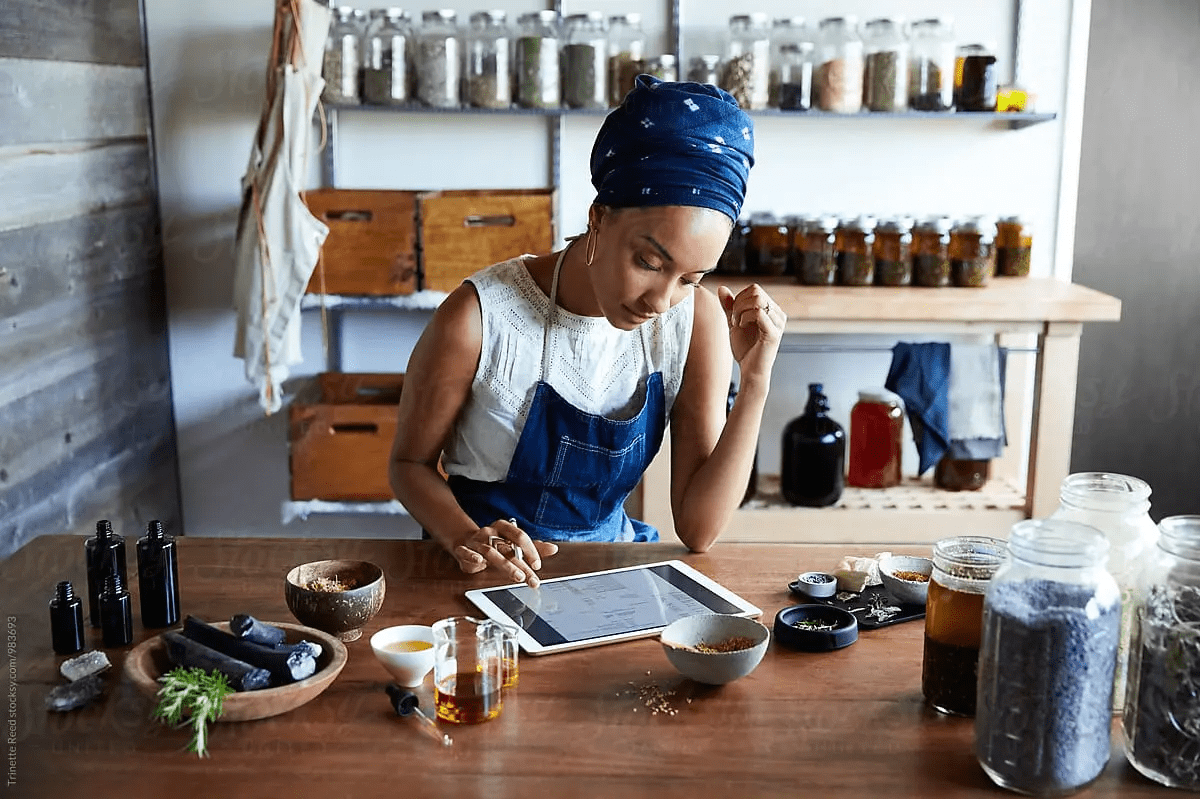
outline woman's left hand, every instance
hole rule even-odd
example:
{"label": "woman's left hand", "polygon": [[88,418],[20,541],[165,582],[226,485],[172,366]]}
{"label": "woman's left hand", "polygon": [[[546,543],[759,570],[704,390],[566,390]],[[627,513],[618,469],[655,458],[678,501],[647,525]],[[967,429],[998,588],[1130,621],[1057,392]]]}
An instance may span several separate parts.
{"label": "woman's left hand", "polygon": [[718,286],[718,295],[726,315],[730,331],[730,342],[733,356],[738,364],[742,377],[769,377],[778,349],[787,319],[786,315],[761,286],[755,283],[741,290],[736,296],[725,286]]}

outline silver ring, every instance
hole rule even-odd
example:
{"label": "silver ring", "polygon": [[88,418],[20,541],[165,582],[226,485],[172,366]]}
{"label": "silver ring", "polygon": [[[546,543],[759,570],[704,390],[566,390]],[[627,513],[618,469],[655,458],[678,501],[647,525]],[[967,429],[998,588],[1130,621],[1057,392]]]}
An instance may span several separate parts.
{"label": "silver ring", "polygon": [[[523,551],[507,539],[500,536],[489,536],[488,545],[496,550],[506,557],[511,557],[517,560],[524,560]],[[497,544],[503,544],[511,553],[511,555],[505,555]]]}

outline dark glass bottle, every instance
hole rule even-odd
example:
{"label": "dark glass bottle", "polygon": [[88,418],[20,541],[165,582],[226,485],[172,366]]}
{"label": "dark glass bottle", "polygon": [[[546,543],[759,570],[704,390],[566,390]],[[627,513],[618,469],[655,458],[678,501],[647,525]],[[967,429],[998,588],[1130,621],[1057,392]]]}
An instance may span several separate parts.
{"label": "dark glass bottle", "polygon": [[105,578],[104,587],[99,600],[103,643],[105,647],[120,647],[132,643],[132,621],[130,596],[119,574],[110,574]]}
{"label": "dark glass bottle", "polygon": [[165,535],[162,523],[156,520],[149,523],[146,535],[136,543],[142,625],[147,628],[161,628],[176,624],[180,619],[176,538]]}
{"label": "dark glass bottle", "polygon": [[82,650],[84,643],[84,631],[81,600],[75,595],[70,581],[62,581],[57,584],[54,598],[48,603],[51,622],[51,633],[53,652],[62,655],[74,654]]}
{"label": "dark glass bottle", "polygon": [[827,415],[830,406],[821,383],[809,384],[809,396],[804,414],[791,421],[783,428],[781,490],[785,499],[793,505],[820,507],[835,504],[841,496],[844,486],[846,438],[843,428]]}
{"label": "dark glass bottle", "polygon": [[[758,473],[757,466],[758,450],[757,446],[746,490],[739,506],[744,505],[755,496],[757,492]],[[727,398],[727,416],[732,409],[738,392],[738,388],[736,383],[731,382]]]}
{"label": "dark glass bottle", "polygon": [[105,577],[112,573],[118,573],[124,585],[127,581],[127,574],[125,544],[123,537],[115,533],[108,520],[100,520],[96,526],[96,535],[85,540],[85,557],[88,582],[89,614],[90,625],[97,628],[101,627],[99,604],[100,594],[104,585]]}

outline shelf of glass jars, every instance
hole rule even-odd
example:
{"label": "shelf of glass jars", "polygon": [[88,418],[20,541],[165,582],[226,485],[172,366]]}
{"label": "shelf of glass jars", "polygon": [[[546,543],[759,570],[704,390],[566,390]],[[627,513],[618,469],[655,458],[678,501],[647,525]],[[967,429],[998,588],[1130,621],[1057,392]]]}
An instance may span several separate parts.
{"label": "shelf of glass jars", "polygon": [[877,543],[929,543],[940,538],[965,533],[1006,537],[1013,524],[1027,518],[1025,489],[1012,477],[991,477],[979,491],[948,491],[935,487],[930,478],[907,478],[898,486],[887,489],[869,489],[846,487],[837,503],[825,509],[792,506],[781,496],[779,475],[759,475],[755,497],[741,507],[721,537],[722,541],[755,542],[834,541],[840,540]]}
{"label": "shelf of glass jars", "polygon": [[[1057,113],[1013,112],[925,112],[920,111],[839,113],[819,111],[794,111],[768,108],[749,112],[752,117],[773,117],[815,120],[906,120],[975,122],[1000,125],[1013,130],[1051,121],[1057,118]],[[482,108],[466,106],[444,107],[433,107],[415,103],[394,105],[327,103],[325,108],[340,111],[383,113],[461,114],[474,115],[581,116],[603,116],[613,109],[608,108],[580,109],[562,107],[544,108],[528,108],[516,106],[504,108]]]}

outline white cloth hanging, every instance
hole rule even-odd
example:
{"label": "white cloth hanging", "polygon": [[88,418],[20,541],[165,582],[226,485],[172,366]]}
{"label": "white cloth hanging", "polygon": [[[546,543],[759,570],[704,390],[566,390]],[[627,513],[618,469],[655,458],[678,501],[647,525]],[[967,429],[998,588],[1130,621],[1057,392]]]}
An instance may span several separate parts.
{"label": "white cloth hanging", "polygon": [[276,33],[267,101],[242,182],[243,198],[235,244],[234,304],[238,314],[234,355],[244,359],[246,378],[258,388],[260,403],[268,414],[282,407],[282,384],[291,366],[302,361],[300,342],[300,302],[328,233],[327,226],[311,214],[301,197],[312,146],[313,115],[324,84],[320,72],[331,11],[313,0],[284,0],[277,8]]}

